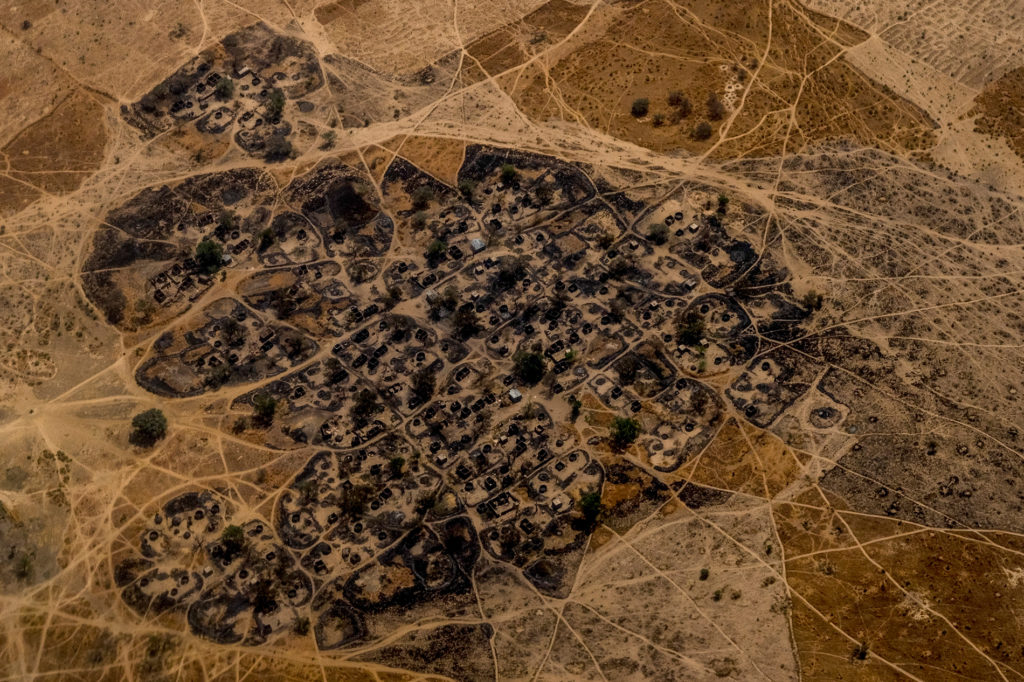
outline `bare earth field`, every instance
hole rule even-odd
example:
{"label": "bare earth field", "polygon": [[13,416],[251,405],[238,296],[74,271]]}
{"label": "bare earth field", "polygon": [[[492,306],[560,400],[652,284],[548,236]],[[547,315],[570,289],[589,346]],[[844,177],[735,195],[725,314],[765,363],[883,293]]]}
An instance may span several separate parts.
{"label": "bare earth field", "polygon": [[420,0],[28,1],[0,3],[0,562],[0,680],[918,680],[1024,680],[1024,313],[1024,3],[647,0]]}

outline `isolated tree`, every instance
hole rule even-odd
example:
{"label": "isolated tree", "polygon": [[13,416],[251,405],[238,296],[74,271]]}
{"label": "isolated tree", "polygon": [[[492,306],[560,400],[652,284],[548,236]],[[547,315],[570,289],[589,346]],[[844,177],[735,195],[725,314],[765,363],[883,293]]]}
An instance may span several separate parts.
{"label": "isolated tree", "polygon": [[230,78],[225,76],[218,81],[215,87],[215,94],[219,100],[228,100],[233,96],[235,88],[234,81]]}
{"label": "isolated tree", "polygon": [[421,186],[414,191],[411,198],[413,209],[418,211],[426,209],[435,197],[435,192],[428,186]]}
{"label": "isolated tree", "polygon": [[223,246],[218,242],[208,238],[205,238],[197,244],[195,251],[196,260],[202,269],[210,274],[216,272],[223,264],[223,259],[224,253]]}
{"label": "isolated tree", "polygon": [[292,153],[293,148],[291,143],[283,133],[278,132],[271,135],[267,140],[264,147],[264,158],[268,161],[274,162],[281,161],[289,157]]}
{"label": "isolated tree", "polygon": [[553,196],[553,190],[550,185],[541,183],[535,188],[535,193],[538,203],[542,206],[546,206],[551,203]]}
{"label": "isolated tree", "polygon": [[649,111],[649,100],[646,98],[639,98],[634,100],[631,106],[631,115],[636,118],[641,118],[647,115]]}
{"label": "isolated tree", "polygon": [[697,309],[692,309],[681,315],[678,321],[677,331],[680,342],[688,346],[693,346],[697,344],[704,338],[705,328],[705,321],[703,316]]}
{"label": "isolated tree", "polygon": [[505,163],[501,169],[500,179],[503,184],[508,185],[514,182],[518,177],[518,170],[511,164]]}
{"label": "isolated tree", "polygon": [[467,339],[478,333],[482,327],[478,316],[471,304],[467,304],[458,308],[452,318],[452,322],[457,333],[462,339]]}
{"label": "isolated tree", "polygon": [[365,388],[359,391],[356,395],[352,406],[350,414],[357,427],[361,428],[368,423],[373,414],[380,410],[381,406],[378,401],[375,392]]}
{"label": "isolated tree", "polygon": [[324,368],[325,379],[329,385],[334,385],[339,383],[346,377],[346,372],[341,363],[337,358],[331,357],[325,361]]}
{"label": "isolated tree", "polygon": [[519,351],[513,358],[515,375],[522,381],[527,384],[532,385],[538,383],[543,377],[545,370],[545,362],[543,357],[540,353],[524,351]]}
{"label": "isolated tree", "polygon": [[571,408],[571,421],[574,422],[578,419],[583,403],[575,396],[571,395],[568,397],[568,401]]}
{"label": "isolated tree", "polygon": [[439,239],[433,239],[427,247],[426,256],[428,261],[432,266],[436,266],[446,255],[448,247],[447,243]]}
{"label": "isolated tree", "polygon": [[723,194],[719,194],[717,200],[717,212],[724,215],[727,211],[727,209],[729,202],[729,197]]}
{"label": "isolated tree", "polygon": [[471,180],[465,179],[459,182],[459,191],[465,201],[472,203],[474,196],[474,192],[476,188],[476,184]]}
{"label": "isolated tree", "polygon": [[674,109],[674,117],[677,121],[687,117],[692,113],[692,106],[691,102],[686,96],[678,92],[669,94],[669,103]]}
{"label": "isolated tree", "polygon": [[280,122],[283,113],[285,102],[285,96],[283,92],[280,88],[275,88],[269,93],[266,108],[266,117],[268,121],[275,124]]}
{"label": "isolated tree", "polygon": [[235,558],[244,552],[247,547],[247,541],[243,527],[236,525],[228,525],[223,530],[221,536],[221,542],[222,558],[230,563]]}
{"label": "isolated tree", "polygon": [[641,428],[639,421],[633,418],[623,417],[615,417],[612,422],[610,432],[613,446],[617,449],[623,449],[636,441],[640,434]]}
{"label": "isolated tree", "polygon": [[398,478],[402,475],[406,461],[402,456],[394,456],[389,461],[389,467],[392,478]]}
{"label": "isolated tree", "polygon": [[579,503],[579,509],[583,517],[583,523],[587,531],[592,531],[596,525],[605,508],[601,501],[601,494],[599,490],[592,490],[583,493],[580,498]]}
{"label": "isolated tree", "polygon": [[693,131],[692,135],[695,140],[702,141],[709,139],[712,134],[712,126],[706,121],[702,121],[696,125]]}
{"label": "isolated tree", "polygon": [[665,120],[664,114],[660,113],[655,113],[652,118],[652,124],[656,127],[660,127],[664,124]]}
{"label": "isolated tree", "polygon": [[719,120],[723,118],[726,111],[724,104],[715,92],[710,93],[706,103],[709,119],[714,120]]}
{"label": "isolated tree", "polygon": [[654,223],[648,229],[648,238],[653,242],[657,244],[663,244],[668,240],[669,231],[668,227],[663,223]]}
{"label": "isolated tree", "polygon": [[255,419],[256,422],[263,426],[269,426],[273,421],[278,405],[277,400],[269,394],[265,393],[258,393],[253,398],[253,404]]}
{"label": "isolated tree", "polygon": [[814,311],[820,310],[823,304],[824,297],[818,292],[812,289],[810,290],[803,296],[802,301],[803,305],[807,310]]}
{"label": "isolated tree", "polygon": [[133,444],[144,446],[150,446],[166,436],[168,421],[160,409],[152,408],[134,416],[131,423],[132,429],[130,440]]}
{"label": "isolated tree", "polygon": [[431,366],[422,368],[414,373],[411,378],[411,388],[413,395],[417,397],[421,402],[425,402],[433,396],[436,386],[436,373]]}

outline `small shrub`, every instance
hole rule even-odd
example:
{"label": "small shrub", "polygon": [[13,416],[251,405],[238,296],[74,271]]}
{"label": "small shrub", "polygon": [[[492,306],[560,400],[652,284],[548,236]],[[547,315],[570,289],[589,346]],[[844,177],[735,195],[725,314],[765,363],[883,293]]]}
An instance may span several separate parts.
{"label": "small shrub", "polygon": [[474,194],[476,187],[475,182],[465,179],[459,182],[459,191],[465,201],[472,203]]}
{"label": "small shrub", "polygon": [[133,444],[144,446],[150,446],[166,436],[168,422],[161,410],[154,408],[135,415],[132,420],[132,431],[130,439]]}
{"label": "small shrub", "polygon": [[631,106],[631,115],[635,118],[642,118],[648,114],[649,110],[649,100],[646,98],[639,98],[634,100]]}
{"label": "small shrub", "polygon": [[704,581],[708,580],[709,574],[709,569],[705,568],[702,568],[700,572],[699,579],[699,580]]}
{"label": "small shrub", "polygon": [[664,114],[660,113],[655,113],[652,118],[652,123],[654,127],[661,127],[665,122],[665,118]]}
{"label": "small shrub", "polygon": [[723,194],[720,194],[717,199],[717,212],[724,215],[727,211],[727,209],[729,202],[729,197]]}
{"label": "small shrub", "polygon": [[702,141],[709,139],[712,134],[712,126],[706,121],[700,121],[694,129],[692,135],[695,140]]}

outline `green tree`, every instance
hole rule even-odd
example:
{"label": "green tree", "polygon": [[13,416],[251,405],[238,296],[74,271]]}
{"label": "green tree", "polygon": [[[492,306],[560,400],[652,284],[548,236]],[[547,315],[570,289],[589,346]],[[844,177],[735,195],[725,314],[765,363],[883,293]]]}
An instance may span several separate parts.
{"label": "green tree", "polygon": [[571,409],[571,421],[575,422],[579,417],[581,408],[583,403],[575,396],[570,395],[568,399]]}
{"label": "green tree", "polygon": [[717,212],[720,214],[725,214],[729,203],[729,197],[723,194],[719,194],[717,200]]}
{"label": "green tree", "polygon": [[636,441],[640,434],[641,428],[640,422],[634,418],[622,417],[615,417],[612,422],[610,432],[613,445],[617,449],[623,449]]}
{"label": "green tree", "polygon": [[202,269],[209,274],[215,273],[223,264],[223,259],[224,253],[223,246],[218,242],[208,238],[205,238],[197,244],[195,251],[196,260]]}
{"label": "green tree", "polygon": [[601,495],[600,490],[593,490],[582,493],[579,502],[579,509],[583,517],[583,521],[587,531],[592,531],[603,513],[605,508],[601,501]]}
{"label": "green tree", "polygon": [[166,436],[168,421],[160,409],[152,408],[134,416],[132,420],[132,432],[129,440],[134,444],[145,446],[150,446]]}
{"label": "green tree", "polygon": [[652,122],[653,126],[657,127],[661,127],[665,122],[665,118],[664,114],[660,113],[655,113],[652,118]]}
{"label": "green tree", "polygon": [[225,76],[218,81],[215,87],[215,94],[219,100],[228,100],[233,96],[235,88],[234,81],[230,78]]}
{"label": "green tree", "polygon": [[230,562],[245,551],[247,547],[247,540],[243,528],[237,525],[228,525],[222,530],[221,539],[222,556],[226,561]]}
{"label": "green tree", "polygon": [[400,478],[402,475],[406,461],[402,456],[394,456],[389,461],[389,467],[392,478]]}
{"label": "green tree", "polygon": [[268,426],[272,423],[278,407],[278,402],[274,397],[267,393],[257,393],[252,400],[256,422],[263,426]]}
{"label": "green tree", "polygon": [[460,181],[458,186],[460,193],[465,201],[472,203],[474,196],[474,192],[476,188],[476,184],[471,180],[465,179]]}
{"label": "green tree", "polygon": [[428,186],[421,186],[414,191],[411,198],[413,209],[418,211],[426,209],[435,197],[434,191]]}
{"label": "green tree", "polygon": [[448,246],[447,243],[439,239],[435,239],[427,246],[426,256],[431,265],[435,265],[445,258]]}
{"label": "green tree", "polygon": [[539,353],[534,352],[520,351],[513,358],[515,375],[522,381],[527,384],[532,385],[537,383],[543,378],[545,371],[545,362],[543,356]]}
{"label": "green tree", "polygon": [[266,117],[268,121],[275,124],[280,122],[283,113],[285,102],[285,96],[283,92],[280,88],[275,88],[269,94],[266,107]]}
{"label": "green tree", "polygon": [[501,170],[500,179],[503,184],[508,185],[514,182],[518,177],[518,170],[511,164],[507,163],[502,166]]}
{"label": "green tree", "polygon": [[641,118],[647,115],[649,111],[649,100],[646,98],[639,98],[634,100],[631,106],[631,115],[636,118]]}

